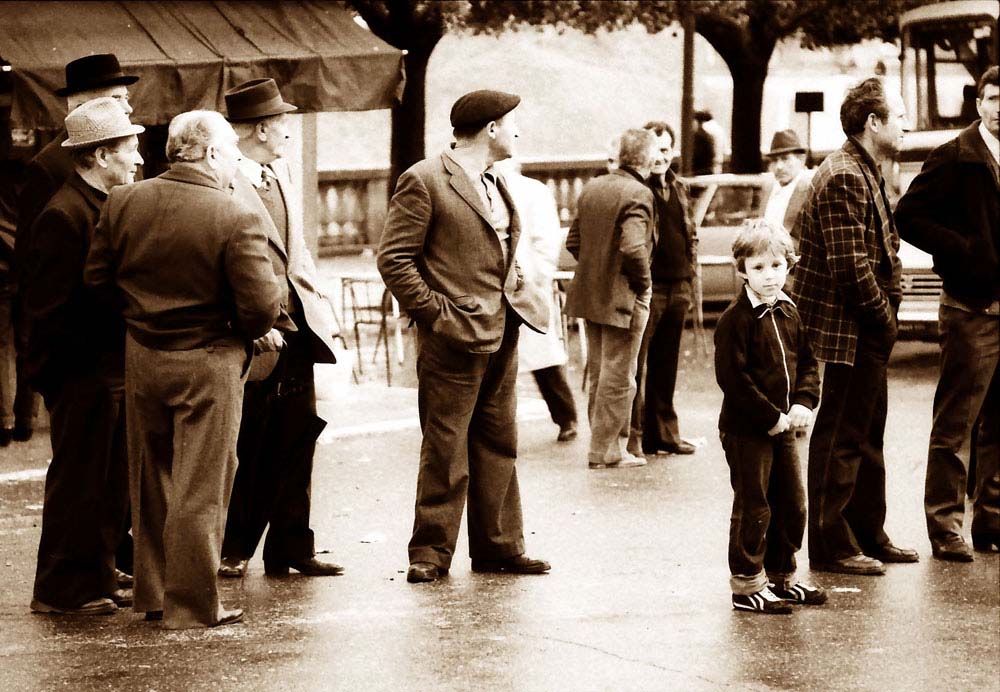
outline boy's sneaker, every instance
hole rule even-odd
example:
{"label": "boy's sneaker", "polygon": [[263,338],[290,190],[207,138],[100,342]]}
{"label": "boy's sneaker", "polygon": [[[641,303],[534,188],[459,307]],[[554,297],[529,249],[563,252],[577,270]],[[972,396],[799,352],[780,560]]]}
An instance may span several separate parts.
{"label": "boy's sneaker", "polygon": [[746,595],[733,594],[732,601],[734,609],[769,614],[790,614],[793,610],[788,602],[777,597],[769,588],[765,587],[757,593]]}
{"label": "boy's sneaker", "polygon": [[815,587],[802,582],[798,582],[790,585],[778,584],[780,585],[769,584],[772,593],[780,599],[791,602],[803,605],[821,605],[827,602],[828,596],[826,590],[821,587]]}

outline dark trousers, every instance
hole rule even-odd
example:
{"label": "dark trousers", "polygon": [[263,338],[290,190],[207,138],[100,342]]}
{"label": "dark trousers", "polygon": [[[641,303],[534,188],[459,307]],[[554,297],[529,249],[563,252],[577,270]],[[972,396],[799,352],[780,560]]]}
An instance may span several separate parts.
{"label": "dark trousers", "polygon": [[19,301],[15,299],[13,305],[14,340],[16,347],[15,367],[16,375],[16,390],[13,408],[15,427],[26,429],[33,429],[40,405],[40,396],[30,387],[24,374],[24,359],[22,355],[27,349],[27,328],[23,322],[19,305]]}
{"label": "dark trousers", "polygon": [[939,314],[941,352],[939,380],[934,400],[934,415],[929,447],[924,500],[928,533],[932,543],[939,544],[961,534],[965,507],[965,494],[972,452],[975,448],[976,462],[972,530],[974,534],[1000,532],[1000,367],[1000,317],[968,312],[942,304]]}
{"label": "dark trousers", "polygon": [[469,353],[423,326],[418,329],[418,408],[423,435],[418,475],[413,534],[409,543],[409,562],[429,562],[444,568],[450,568],[466,498],[470,555],[472,559],[504,559],[524,552],[521,505],[515,463],[517,444],[516,413],[516,384],[518,325],[515,316],[508,310],[505,330],[500,348],[494,353]]}
{"label": "dark trousers", "polygon": [[863,331],[858,340],[854,365],[827,363],[824,368],[820,406],[816,416],[808,455],[809,553],[811,562],[824,562],[846,558],[859,553],[873,554],[891,542],[883,529],[886,511],[883,442],[887,410],[887,364],[891,345],[883,344],[884,336]]}
{"label": "dark trousers", "polygon": [[722,432],[720,436],[730,470],[731,484],[734,492],[729,541],[729,562],[734,593],[748,594],[760,591],[766,583],[765,576],[771,581],[785,581],[793,575],[796,569],[795,553],[800,549],[806,522],[805,501],[794,434],[789,432],[771,437],[764,435],[745,435]]}
{"label": "dark trousers", "polygon": [[115,553],[128,529],[129,496],[125,430],[124,387],[122,373],[107,374],[94,372],[74,377],[62,383],[46,400],[51,420],[50,434],[53,454],[46,477],[41,533],[33,596],[46,604],[67,608],[77,607],[93,599],[108,596],[117,588],[115,576]]}
{"label": "dark trousers", "polygon": [[314,535],[310,527],[311,481],[316,442],[326,423],[317,416],[312,357],[307,339],[290,335],[290,341],[270,376],[260,382],[247,382],[244,393],[242,419],[237,447],[238,466],[229,506],[222,555],[229,558],[248,559],[253,556],[265,530],[269,526],[264,546],[265,563],[289,564],[309,559],[314,555]]}
{"label": "dark trousers", "polygon": [[539,390],[549,410],[553,422],[561,427],[577,421],[577,413],[573,396],[568,383],[564,366],[553,366],[531,371]]}
{"label": "dark trousers", "polygon": [[691,300],[690,282],[678,281],[667,284],[654,284],[651,298],[649,318],[644,331],[637,361],[636,383],[637,389],[633,402],[628,448],[633,454],[652,453],[659,449],[676,445],[681,441],[677,414],[674,407],[674,395],[681,343],[686,316]]}

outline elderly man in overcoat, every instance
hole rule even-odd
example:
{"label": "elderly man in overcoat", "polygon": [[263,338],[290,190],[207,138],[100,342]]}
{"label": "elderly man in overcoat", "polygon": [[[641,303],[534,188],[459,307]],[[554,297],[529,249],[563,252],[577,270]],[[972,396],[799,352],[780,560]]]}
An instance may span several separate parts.
{"label": "elderly man in overcoat", "polygon": [[242,610],[226,610],[220,602],[217,581],[225,517],[237,463],[236,452],[244,384],[251,357],[252,341],[269,333],[280,311],[280,296],[268,254],[263,219],[233,198],[229,190],[239,162],[238,138],[220,113],[194,110],[177,116],[170,122],[166,150],[170,170],[155,178],[112,190],[92,242],[84,274],[84,282],[120,299],[127,325],[125,386],[135,557],[134,609],[172,629],[228,624],[242,619]]}
{"label": "elderly man in overcoat", "polygon": [[592,179],[585,186],[578,201],[578,211],[568,234],[566,247],[578,261],[574,277],[568,287],[564,311],[568,317],[586,320],[589,390],[588,412],[591,434],[588,461],[589,468],[642,466],[646,460],[627,451],[633,398],[636,392],[637,359],[649,314],[651,283],[649,252],[652,241],[654,195],[646,185],[656,154],[657,139],[650,130],[630,129],[620,137],[619,168],[606,175]]}
{"label": "elderly man in overcoat", "polygon": [[128,526],[128,477],[125,447],[124,384],[124,323],[116,310],[99,302],[83,284],[83,264],[107,193],[116,186],[132,183],[141,159],[136,135],[145,129],[132,123],[112,97],[89,101],[73,110],[65,120],[68,136],[61,146],[72,154],[75,171],[37,217],[27,246],[22,248],[24,261],[20,273],[27,337],[24,372],[49,409],[52,456],[47,475],[32,608],[35,612],[93,614],[113,611],[116,606],[131,605],[131,594],[118,588],[115,572],[115,552]]}
{"label": "elderly man in overcoat", "polygon": [[821,164],[814,177],[810,196],[798,218],[801,258],[792,292],[817,359],[824,363],[821,400],[808,450],[808,534],[810,562],[813,570],[869,575],[885,574],[884,562],[917,562],[917,551],[895,547],[884,531],[886,504],[883,442],[887,408],[887,363],[897,336],[896,311],[901,299],[899,241],[879,165],[899,151],[905,125],[904,107],[898,95],[887,93],[879,79],[870,77],[847,91],[839,116],[848,141]]}
{"label": "elderly man in overcoat", "polygon": [[[241,84],[226,92],[227,117],[240,139],[239,147],[243,156],[234,184],[236,197],[261,217],[266,231],[269,254],[281,295],[282,317],[277,325],[282,341],[276,345],[263,338],[254,347],[259,352],[244,391],[243,412],[237,450],[239,462],[229,507],[219,575],[230,577],[243,576],[267,526],[263,555],[265,574],[281,577],[293,569],[306,576],[333,576],[343,573],[341,566],[316,559],[313,532],[310,527],[311,481],[316,440],[326,424],[317,414],[313,367],[316,362],[335,363],[333,338],[337,330],[330,303],[319,290],[315,267],[304,238],[301,211],[293,202],[293,190],[287,163],[283,158],[290,138],[288,114],[297,108],[283,100],[274,79],[256,79]],[[258,370],[256,363],[267,364]]]}
{"label": "elderly man in overcoat", "polygon": [[418,326],[418,402],[423,438],[420,455],[414,527],[409,546],[409,583],[433,581],[448,574],[467,496],[469,545],[473,571],[536,574],[549,571],[549,563],[524,556],[523,522],[516,470],[516,385],[518,328],[523,321],[542,332],[549,321],[544,301],[520,275],[514,260],[520,234],[518,215],[503,180],[492,169],[493,162],[511,157],[519,130],[515,110],[521,98],[502,92],[480,89],[457,99],[450,115],[456,141],[455,148],[417,163],[400,176],[390,207],[378,253],[378,268],[387,286]]}
{"label": "elderly man in overcoat", "polygon": [[998,174],[998,111],[1000,107],[997,66],[992,67],[979,79],[977,105],[980,119],[961,132],[958,137],[933,150],[896,209],[901,237],[933,255],[935,271],[944,279],[939,312],[941,345],[940,376],[935,396],[925,484],[925,516],[934,557],[957,562],[974,560],[962,534],[967,480],[973,448],[976,458],[971,535],[974,549],[985,551],[1000,549],[1000,294],[1000,178]]}
{"label": "elderly man in overcoat", "polygon": [[[24,261],[24,255],[30,243],[30,233],[36,219],[48,202],[74,172],[74,164],[68,148],[62,146],[69,134],[64,129],[32,159],[25,170],[18,197],[18,216],[14,250],[15,273]],[[55,92],[65,98],[68,112],[93,99],[104,97],[112,97],[126,115],[132,114],[127,87],[139,80],[137,76],[124,74],[116,56],[112,54],[94,54],[72,61],[65,66],[66,85]],[[13,439],[20,441],[30,439],[33,433],[33,421],[37,411],[37,397],[28,385],[23,372],[24,366],[22,352],[26,346],[26,335],[20,320],[20,306],[17,300],[14,312],[14,326],[18,348],[17,369],[17,393],[14,405],[15,418]]]}

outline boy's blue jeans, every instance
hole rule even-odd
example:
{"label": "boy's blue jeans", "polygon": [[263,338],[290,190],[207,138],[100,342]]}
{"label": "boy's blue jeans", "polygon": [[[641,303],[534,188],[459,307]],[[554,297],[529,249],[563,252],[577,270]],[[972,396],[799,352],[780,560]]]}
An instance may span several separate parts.
{"label": "boy's blue jeans", "polygon": [[729,551],[730,581],[733,594],[745,595],[758,592],[769,582],[790,581],[796,570],[795,554],[801,547],[806,522],[805,500],[794,433],[790,431],[773,437],[719,432],[729,468],[734,496],[730,530]]}

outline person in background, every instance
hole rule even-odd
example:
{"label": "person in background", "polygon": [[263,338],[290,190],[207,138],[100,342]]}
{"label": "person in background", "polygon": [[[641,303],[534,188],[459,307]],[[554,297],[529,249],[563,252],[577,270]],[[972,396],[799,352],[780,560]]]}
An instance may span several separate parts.
{"label": "person in background", "polygon": [[980,118],[952,140],[933,150],[897,207],[896,217],[901,237],[934,257],[934,270],[944,279],[939,312],[940,374],[933,406],[933,424],[929,445],[924,500],[926,521],[934,557],[950,561],[973,561],[973,555],[962,536],[967,481],[973,450],[976,456],[971,535],[974,549],[984,551],[1000,550],[1000,287],[1000,169],[998,158],[1000,92],[995,64],[979,78],[976,105]]}
{"label": "person in background", "polygon": [[242,578],[266,528],[263,556],[266,575],[285,576],[291,569],[307,576],[335,576],[344,572],[341,566],[316,559],[313,533],[310,527],[312,471],[316,440],[327,423],[317,416],[314,371],[316,362],[335,363],[333,336],[337,329],[330,304],[318,290],[315,266],[304,239],[301,212],[288,202],[294,192],[285,155],[290,140],[288,114],[297,108],[283,101],[274,79],[256,79],[241,84],[226,92],[227,116],[240,139],[240,171],[234,180],[235,196],[262,218],[267,233],[269,257],[280,289],[283,314],[276,326],[282,337],[279,344],[264,338],[254,343],[257,354],[245,390],[237,453],[239,461],[228,511],[219,575]]}
{"label": "person in background", "polygon": [[539,294],[548,297],[549,317],[547,334],[540,334],[523,324],[520,328],[518,351],[519,371],[531,372],[555,424],[559,426],[557,441],[566,442],[577,438],[577,410],[566,375],[567,352],[562,340],[562,316],[553,297],[553,280],[565,234],[561,227],[555,200],[549,188],[542,182],[520,174],[520,163],[513,158],[494,164],[505,180],[519,217],[522,231],[521,240],[518,245],[516,259],[526,281],[535,284]]}
{"label": "person in background", "polygon": [[868,78],[848,90],[839,112],[847,142],[822,162],[814,177],[810,194],[797,220],[801,257],[792,294],[818,360],[824,363],[821,402],[808,448],[809,560],[813,570],[866,575],[884,575],[886,562],[917,562],[917,551],[895,547],[885,532],[886,488],[883,450],[887,405],[887,363],[897,336],[896,312],[901,299],[899,241],[881,173],[881,163],[898,154],[906,123],[903,102],[897,94],[887,92],[879,78]]}
{"label": "person in background", "polygon": [[171,167],[160,176],[112,190],[93,238],[84,271],[84,283],[122,305],[127,328],[125,351],[125,394],[135,555],[134,609],[169,629],[219,626],[240,621],[243,611],[225,609],[220,602],[217,576],[227,508],[237,464],[236,447],[240,425],[243,389],[252,356],[252,342],[265,335],[281,339],[272,327],[280,313],[280,295],[268,253],[263,218],[235,199],[229,191],[241,157],[237,135],[219,112],[193,110],[176,116],[169,125],[166,152]]}
{"label": "person in background", "polygon": [[774,181],[770,188],[764,211],[764,218],[774,225],[781,225],[792,234],[793,239],[798,245],[798,239],[794,234],[796,230],[795,221],[809,193],[812,176],[811,171],[806,168],[806,151],[794,130],[789,129],[776,132],[773,136],[770,148],[766,155]]}
{"label": "person in background", "polygon": [[686,455],[695,453],[695,447],[680,437],[678,418],[674,405],[674,396],[684,324],[693,299],[693,282],[697,269],[697,239],[685,189],[669,166],[677,153],[673,130],[666,122],[652,121],[643,126],[656,136],[657,152],[648,182],[654,197],[654,216],[650,260],[652,287],[649,317],[643,334],[637,359],[636,392],[632,405],[628,450],[633,455],[654,455],[658,453]]}
{"label": "person in background", "polygon": [[[30,232],[35,220],[52,197],[74,172],[74,164],[68,149],[61,145],[69,136],[64,129],[30,161],[25,172],[18,198],[18,216],[14,250],[15,274],[30,243]],[[137,76],[124,74],[116,56],[112,54],[94,54],[72,61],[65,66],[66,86],[56,91],[57,96],[65,97],[68,113],[90,100],[103,97],[112,97],[127,116],[132,113],[127,86],[139,81]],[[26,441],[32,437],[34,422],[38,409],[38,396],[29,387],[23,373],[23,358],[19,355],[25,347],[26,335],[20,319],[20,310],[15,310],[14,320],[15,338],[18,347],[17,372],[17,391],[14,407],[15,418],[12,438],[17,441]]]}
{"label": "person in background", "polygon": [[805,528],[806,510],[794,430],[807,428],[819,399],[818,366],[793,303],[783,290],[789,267],[796,261],[792,239],[782,226],[765,220],[747,220],[733,241],[733,259],[745,286],[719,319],[715,334],[715,372],[724,396],[719,422],[720,436],[728,464],[734,496],[730,527],[729,560],[733,607],[738,610],[775,614],[790,613],[789,603],[821,605],[828,599],[824,589],[794,580],[796,568],[795,553],[800,549]]}
{"label": "person in background", "polygon": [[637,359],[649,312],[651,285],[649,252],[652,236],[654,200],[646,182],[658,153],[656,137],[649,130],[629,129],[621,137],[618,170],[593,178],[585,184],[578,200],[577,213],[567,237],[566,247],[578,262],[573,280],[569,283],[564,311],[568,317],[586,320],[589,390],[588,412],[591,434],[587,466],[592,469],[611,467],[621,468],[646,465],[646,460],[627,451],[630,428],[631,406],[636,390]]}
{"label": "person in background", "polygon": [[493,170],[493,163],[511,157],[520,131],[517,115],[518,95],[492,90],[478,90],[463,95],[453,105],[450,116],[456,146],[415,164],[400,176],[390,206],[377,256],[377,267],[388,288],[417,324],[418,403],[422,434],[413,530],[409,544],[408,583],[432,582],[448,575],[467,498],[470,563],[474,573],[542,574],[551,570],[548,562],[525,555],[522,511],[515,463],[517,448],[516,400],[517,342],[522,322],[542,332],[549,322],[548,304],[521,275],[515,261],[521,231],[518,215],[502,177]]}
{"label": "person in background", "polygon": [[729,147],[725,133],[721,126],[714,120],[712,113],[706,110],[698,110],[693,115],[696,127],[693,133],[692,168],[694,175],[718,174],[722,172],[725,159],[729,156]]}
{"label": "person in background", "polygon": [[21,258],[20,278],[27,337],[23,372],[30,385],[43,396],[50,418],[52,459],[47,470],[39,547],[31,610],[38,613],[69,614],[102,614],[132,604],[131,592],[118,588],[114,554],[128,529],[129,500],[124,401],[124,323],[115,307],[101,302],[83,284],[83,266],[107,194],[118,186],[132,184],[141,161],[137,136],[145,128],[132,124],[113,97],[90,100],[72,111],[65,120],[68,136],[61,146],[70,152],[76,170],[37,216]]}

